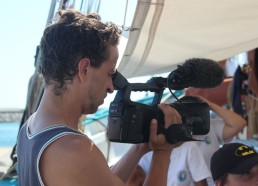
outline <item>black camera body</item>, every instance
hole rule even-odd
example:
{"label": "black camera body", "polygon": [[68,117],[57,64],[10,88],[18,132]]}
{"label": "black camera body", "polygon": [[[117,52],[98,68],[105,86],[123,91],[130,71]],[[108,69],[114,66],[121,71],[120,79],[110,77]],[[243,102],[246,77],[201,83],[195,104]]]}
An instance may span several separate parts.
{"label": "black camera body", "polygon": [[[150,125],[151,120],[155,117],[158,121],[158,133],[162,133],[164,124],[164,113],[156,106],[160,103],[165,88],[156,83],[150,82],[152,83],[129,83],[122,89],[117,91],[117,93],[114,99],[110,104],[107,132],[107,136],[110,141],[124,143],[141,143],[149,141]],[[186,97],[169,105],[177,110],[181,116],[183,123],[179,125],[171,125],[175,126],[174,131],[166,135],[171,135],[173,139],[171,143],[175,143],[177,141],[193,141],[192,135],[204,135],[208,133],[210,128],[210,113],[209,106],[204,102],[192,97]],[[148,105],[141,103],[131,101],[130,96],[132,91],[147,91],[154,92],[154,97],[152,101],[152,104]]]}

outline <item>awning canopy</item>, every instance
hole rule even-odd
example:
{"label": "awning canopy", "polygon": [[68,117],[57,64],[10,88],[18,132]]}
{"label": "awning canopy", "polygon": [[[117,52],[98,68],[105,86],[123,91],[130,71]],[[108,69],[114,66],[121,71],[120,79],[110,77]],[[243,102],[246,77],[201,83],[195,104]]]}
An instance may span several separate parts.
{"label": "awning canopy", "polygon": [[118,69],[126,78],[160,73],[169,72],[175,69],[177,64],[183,63],[187,59],[195,57],[212,59],[218,61],[226,59],[239,53],[253,49],[258,46],[258,0],[208,0],[194,0],[190,1],[186,0],[139,0],[136,9],[130,31],[124,31],[129,33],[128,41],[121,59]]}

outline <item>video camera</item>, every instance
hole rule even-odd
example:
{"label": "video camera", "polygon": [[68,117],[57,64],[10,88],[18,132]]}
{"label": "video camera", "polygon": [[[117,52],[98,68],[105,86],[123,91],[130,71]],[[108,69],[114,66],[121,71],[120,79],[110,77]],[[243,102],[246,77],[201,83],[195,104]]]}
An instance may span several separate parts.
{"label": "video camera", "polygon": [[[174,95],[170,88],[176,87],[181,89],[181,84],[186,87],[187,82],[182,82],[182,74],[185,69],[188,68],[189,64],[192,65],[192,60],[171,73],[168,78],[156,77],[152,78],[145,83],[130,83],[117,71],[113,78],[113,83],[116,89],[118,90],[114,99],[110,104],[107,131],[108,140],[115,142],[128,143],[141,143],[149,141],[150,123],[153,118],[157,119],[158,123],[158,133],[163,133],[169,143],[173,144],[179,141],[194,141],[191,135],[204,135],[208,133],[210,128],[210,113],[209,106],[204,102],[194,97],[188,96],[178,99],[174,96],[178,100],[168,105],[176,109],[182,118],[182,124],[171,125],[168,129],[164,129],[164,114],[157,106],[161,101],[165,88],[169,88],[170,92]],[[130,97],[132,91],[138,92],[139,91],[149,91],[155,93],[151,104],[149,105],[132,101]],[[215,85],[214,81],[209,86],[213,86]],[[209,65],[212,62],[208,61]],[[221,77],[221,70],[219,74]],[[221,83],[224,78],[219,82]],[[194,80],[190,78],[192,82]]]}

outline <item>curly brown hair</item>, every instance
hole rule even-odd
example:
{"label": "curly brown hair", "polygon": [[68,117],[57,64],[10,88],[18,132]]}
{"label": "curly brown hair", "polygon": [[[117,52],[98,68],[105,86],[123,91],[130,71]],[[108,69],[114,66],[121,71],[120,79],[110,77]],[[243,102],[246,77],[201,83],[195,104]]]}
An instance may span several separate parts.
{"label": "curly brown hair", "polygon": [[100,67],[104,60],[108,58],[110,54],[108,49],[110,45],[116,45],[118,44],[121,32],[116,25],[110,22],[106,23],[102,23],[98,14],[94,13],[87,15],[85,15],[75,10],[62,10],[58,12],[60,17],[59,21],[47,27],[45,30],[40,44],[41,58],[39,66],[39,72],[43,74],[46,85],[54,84],[55,86],[56,94],[61,94],[60,91],[64,90],[67,82],[72,82],[73,77],[78,71],[77,67],[80,59],[87,57],[91,61],[90,65],[96,68]]}

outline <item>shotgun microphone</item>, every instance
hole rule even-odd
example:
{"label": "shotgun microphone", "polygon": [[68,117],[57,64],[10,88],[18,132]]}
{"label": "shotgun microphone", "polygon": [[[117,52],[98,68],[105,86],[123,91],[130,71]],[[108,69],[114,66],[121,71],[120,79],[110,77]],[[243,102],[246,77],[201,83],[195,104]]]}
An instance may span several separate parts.
{"label": "shotgun microphone", "polygon": [[168,76],[167,81],[167,87],[174,90],[179,90],[190,87],[199,88],[212,88],[217,86],[221,84],[224,79],[224,71],[222,67],[216,62],[212,60],[208,59],[198,58],[191,58],[193,59],[189,59],[182,65],[178,65],[178,68],[170,73]]}

